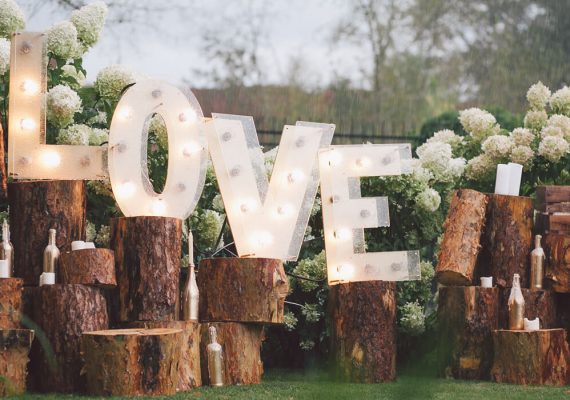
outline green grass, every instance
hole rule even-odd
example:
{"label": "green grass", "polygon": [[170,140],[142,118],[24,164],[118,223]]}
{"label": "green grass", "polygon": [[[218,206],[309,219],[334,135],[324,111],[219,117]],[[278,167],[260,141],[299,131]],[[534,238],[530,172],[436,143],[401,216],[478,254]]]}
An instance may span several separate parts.
{"label": "green grass", "polygon": [[[372,385],[331,382],[324,373],[316,371],[306,372],[292,371],[271,371],[265,376],[262,384],[251,386],[235,386],[219,388],[201,388],[171,397],[175,399],[195,399],[244,400],[269,399],[273,400],[318,399],[334,400],[347,399],[353,400],[376,399],[388,400],[395,399],[409,400],[414,399],[454,400],[531,399],[535,400],[546,399],[570,399],[570,387],[555,388],[507,385],[484,382],[458,381],[423,377],[407,373],[401,374],[396,382]],[[46,400],[58,398],[70,398],[74,396],[48,395],[24,395],[21,399],[31,399]]]}

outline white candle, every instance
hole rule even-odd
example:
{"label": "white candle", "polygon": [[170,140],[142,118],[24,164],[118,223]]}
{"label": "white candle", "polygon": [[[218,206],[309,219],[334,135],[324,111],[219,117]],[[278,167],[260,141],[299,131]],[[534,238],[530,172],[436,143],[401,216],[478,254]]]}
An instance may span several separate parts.
{"label": "white candle", "polygon": [[481,287],[486,288],[492,288],[493,286],[493,282],[492,284],[493,278],[491,277],[482,277],[480,278],[481,282]]}
{"label": "white candle", "polygon": [[53,272],[43,272],[40,277],[40,286],[43,285],[51,285],[55,284],[55,273]]}
{"label": "white candle", "polygon": [[520,192],[520,187],[522,175],[523,166],[519,164],[515,163],[508,163],[509,171],[509,193],[507,194],[514,196],[518,196]]}
{"label": "white candle", "polygon": [[8,262],[7,260],[0,260],[0,278],[9,278],[10,276]]}
{"label": "white candle", "polygon": [[96,248],[94,242],[85,242],[85,244],[84,248],[87,249],[94,249]]}
{"label": "white candle", "polygon": [[85,248],[85,242],[83,241],[72,241],[71,246],[72,251],[83,249]]}
{"label": "white candle", "polygon": [[194,265],[194,260],[193,241],[193,235],[191,231],[189,229],[188,234],[188,249],[189,265],[192,266]]}
{"label": "white candle", "polygon": [[529,320],[526,318],[524,318],[524,330],[528,331],[532,331],[539,330],[540,328],[540,321],[538,317],[533,320]]}
{"label": "white candle", "polygon": [[495,190],[495,194],[509,195],[509,187],[510,169],[508,165],[504,164],[498,164],[497,167],[496,179]]}

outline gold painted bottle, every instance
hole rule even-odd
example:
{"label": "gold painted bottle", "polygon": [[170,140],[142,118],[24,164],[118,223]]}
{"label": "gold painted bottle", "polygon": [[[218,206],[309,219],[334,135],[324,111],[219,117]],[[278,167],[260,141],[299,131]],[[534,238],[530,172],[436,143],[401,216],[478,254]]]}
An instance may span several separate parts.
{"label": "gold painted bottle", "polygon": [[183,291],[182,306],[182,320],[198,321],[199,292],[198,287],[196,282],[195,269],[194,265],[190,264],[188,267],[188,272],[186,281],[184,287]]}
{"label": "gold painted bottle", "polygon": [[543,279],[545,258],[545,254],[543,249],[541,246],[541,235],[535,235],[535,247],[531,253],[531,263],[530,286],[530,290],[541,290],[543,287]]}
{"label": "gold painted bottle", "polygon": [[222,347],[217,341],[217,334],[215,326],[210,326],[209,329],[210,342],[207,347],[208,369],[208,373],[211,386],[223,386],[223,362]]}
{"label": "gold painted bottle", "polygon": [[525,302],[520,285],[520,278],[519,274],[514,274],[513,279],[513,284],[508,301],[509,321],[509,330],[524,330],[524,318]]}
{"label": "gold painted bottle", "polygon": [[13,277],[14,256],[14,252],[12,244],[10,241],[10,234],[9,225],[5,219],[2,226],[2,243],[0,246],[0,259],[7,260],[9,277]]}
{"label": "gold painted bottle", "polygon": [[44,250],[43,261],[43,272],[49,272],[56,273],[57,266],[60,252],[56,245],[56,229],[50,229],[49,231],[48,244]]}

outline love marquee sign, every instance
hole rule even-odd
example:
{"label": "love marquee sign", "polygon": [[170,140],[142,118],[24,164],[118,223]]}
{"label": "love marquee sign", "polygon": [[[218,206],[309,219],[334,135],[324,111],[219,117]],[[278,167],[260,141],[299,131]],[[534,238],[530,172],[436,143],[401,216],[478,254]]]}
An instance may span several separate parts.
{"label": "love marquee sign", "polygon": [[[376,280],[407,280],[419,278],[419,252],[410,251],[365,253],[364,229],[390,225],[387,197],[361,198],[360,177],[398,175],[407,172],[404,161],[412,157],[409,144],[331,146],[335,125],[300,121],[284,128],[271,179],[267,178],[263,164],[263,156],[252,117],[215,114],[205,119],[198,101],[191,92],[185,93],[171,84],[156,80],[140,81],[127,89],[118,103],[112,119],[108,146],[46,145],[45,122],[47,75],[46,35],[41,33],[22,32],[14,35],[11,45],[8,159],[8,172],[15,179],[75,179],[98,180],[109,178],[117,202],[125,216],[161,216],[185,219],[192,213],[202,192],[209,153],[213,164],[238,254],[242,257],[265,257],[291,261],[297,259],[320,180],[329,283]],[[156,193],[149,180],[146,153],[149,120],[156,113],[162,117],[167,127],[169,156],[167,180],[162,193]]]}

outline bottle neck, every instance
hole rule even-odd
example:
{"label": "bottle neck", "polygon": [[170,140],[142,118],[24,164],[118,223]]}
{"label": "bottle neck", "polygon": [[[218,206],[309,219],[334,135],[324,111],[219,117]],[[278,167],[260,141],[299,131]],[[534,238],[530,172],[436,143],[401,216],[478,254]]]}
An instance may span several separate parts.
{"label": "bottle neck", "polygon": [[2,239],[5,243],[9,241],[10,239],[10,235],[9,226],[5,219],[2,228]]}
{"label": "bottle neck", "polygon": [[535,248],[541,248],[541,240],[542,236],[540,235],[536,235],[535,238]]}
{"label": "bottle neck", "polygon": [[50,229],[49,232],[49,239],[48,241],[49,245],[55,245],[56,243],[56,230],[54,229]]}
{"label": "bottle neck", "polygon": [[513,279],[513,289],[520,289],[520,278],[517,276],[516,275]]}
{"label": "bottle neck", "polygon": [[217,343],[217,333],[215,328],[211,327],[209,331],[210,341],[211,345],[213,343]]}

